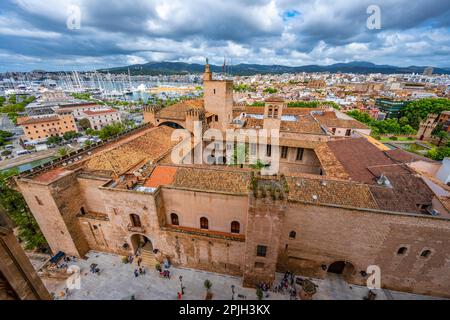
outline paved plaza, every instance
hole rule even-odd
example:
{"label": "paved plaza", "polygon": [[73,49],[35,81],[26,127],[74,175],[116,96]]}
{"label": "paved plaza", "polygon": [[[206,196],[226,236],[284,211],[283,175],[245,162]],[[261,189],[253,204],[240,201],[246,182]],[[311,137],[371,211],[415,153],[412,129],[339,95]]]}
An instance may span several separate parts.
{"label": "paved plaza", "polygon": [[[57,299],[80,300],[129,300],[133,297],[138,300],[176,300],[181,287],[179,277],[182,276],[182,281],[185,291],[184,300],[204,300],[206,293],[204,282],[208,278],[212,283],[213,300],[232,300],[232,285],[235,285],[235,300],[241,300],[245,298],[251,300],[257,299],[255,289],[242,288],[242,278],[189,269],[170,267],[171,279],[169,280],[160,277],[156,270],[147,268],[146,275],[134,276],[135,264],[123,264],[121,256],[91,251],[88,255],[86,260],[80,260],[75,263],[81,270],[81,289],[67,290],[67,295],[61,293],[66,291],[66,281],[46,280],[44,281],[50,292],[54,294]],[[337,276],[330,275],[327,279],[311,279],[318,287],[314,300],[360,300],[367,295],[369,289],[359,286],[349,285]],[[377,300],[403,300],[408,299],[419,300],[436,298],[384,290],[374,290],[377,294]],[[269,300],[289,300],[289,295],[270,292]],[[98,275],[90,273],[90,267],[93,263],[97,264],[101,271]],[[282,278],[282,274],[277,274],[277,280]]]}

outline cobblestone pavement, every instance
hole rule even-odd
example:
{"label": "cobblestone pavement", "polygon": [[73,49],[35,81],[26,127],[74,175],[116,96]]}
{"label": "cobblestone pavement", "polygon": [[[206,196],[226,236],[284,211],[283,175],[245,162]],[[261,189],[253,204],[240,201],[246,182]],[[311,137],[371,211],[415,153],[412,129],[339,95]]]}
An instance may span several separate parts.
{"label": "cobblestone pavement", "polygon": [[[120,256],[90,251],[87,260],[80,260],[75,263],[81,270],[81,288],[67,291],[67,295],[62,294],[65,290],[66,282],[44,281],[51,292],[55,294],[57,299],[80,300],[129,300],[133,296],[138,300],[176,300],[181,287],[179,277],[182,276],[182,281],[185,291],[184,300],[204,300],[206,292],[203,281],[209,279],[212,283],[213,300],[231,300],[232,296],[231,286],[235,285],[235,300],[243,300],[243,295],[247,300],[256,299],[256,290],[242,287],[242,278],[196,270],[171,267],[171,280],[161,278],[155,270],[146,270],[146,274],[138,277],[134,276],[135,264],[123,264]],[[318,291],[313,300],[359,300],[368,294],[368,289],[364,287],[349,285],[339,278],[332,276],[326,279],[311,279],[318,286]],[[433,299],[432,297],[422,296],[383,290],[376,290],[377,298],[381,300],[390,299]],[[289,295],[270,292],[269,300],[289,300]],[[99,275],[90,273],[89,266],[93,263],[97,264],[101,271]],[[281,279],[283,275],[277,274],[277,279]]]}

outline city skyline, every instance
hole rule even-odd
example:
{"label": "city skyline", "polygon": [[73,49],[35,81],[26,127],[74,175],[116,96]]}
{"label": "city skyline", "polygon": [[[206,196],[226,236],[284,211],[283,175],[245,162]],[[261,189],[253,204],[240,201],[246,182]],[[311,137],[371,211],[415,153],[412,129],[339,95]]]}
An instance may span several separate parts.
{"label": "city skyline", "polygon": [[[412,65],[448,68],[450,64],[450,22],[444,18],[450,13],[450,4],[437,1],[421,1],[411,4],[407,1],[360,1],[356,4],[345,1],[334,1],[332,7],[328,1],[306,1],[299,3],[292,1],[248,1],[244,3],[233,1],[209,3],[201,0],[191,1],[188,6],[180,1],[108,1],[108,5],[103,1],[51,1],[11,0],[0,3],[0,71],[63,70],[87,70],[145,63],[151,61],[172,61],[192,63],[203,63],[205,56],[209,56],[212,64],[221,65],[225,55],[233,64],[246,63],[294,66],[314,64],[321,65],[354,61],[367,61],[404,67]],[[372,4],[380,8],[380,29],[368,29],[367,21],[371,15],[368,9]],[[74,8],[79,8],[79,21],[69,21],[78,15]]]}

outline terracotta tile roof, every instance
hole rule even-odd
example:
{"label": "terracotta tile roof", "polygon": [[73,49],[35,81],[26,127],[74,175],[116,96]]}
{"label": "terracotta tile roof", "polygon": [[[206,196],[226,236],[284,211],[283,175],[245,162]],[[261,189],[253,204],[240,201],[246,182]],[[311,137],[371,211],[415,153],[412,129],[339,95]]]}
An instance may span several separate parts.
{"label": "terracotta tile roof", "polygon": [[314,150],[321,164],[324,175],[332,177],[346,180],[350,179],[350,175],[346,171],[333,152],[329,147],[327,143],[322,143]]}
{"label": "terracotta tile roof", "polygon": [[[281,121],[280,126],[280,131],[283,132],[304,133],[309,134],[324,134],[324,132],[321,128],[319,123],[309,116],[300,117],[295,121]],[[262,129],[264,124],[264,119],[257,119],[248,117],[245,124],[244,128]]]}
{"label": "terracotta tile roof", "polygon": [[59,121],[61,118],[57,115],[53,116],[39,118],[25,117],[18,118],[17,120],[17,124],[20,125],[26,125],[42,123],[50,122],[55,121]]}
{"label": "terracotta tile roof", "polygon": [[427,213],[422,211],[417,205],[431,205],[434,194],[421,178],[410,174],[386,174],[393,188],[390,188],[378,186],[370,186],[371,192],[378,206],[382,210],[410,213]]}
{"label": "terracotta tile roof", "polygon": [[295,121],[281,121],[280,131],[285,132],[305,133],[318,134],[324,134],[324,133],[319,123],[309,116],[300,117]]}
{"label": "terracotta tile roof", "polygon": [[241,170],[238,171],[216,167],[203,167],[199,168],[191,167],[179,167],[172,185],[176,187],[209,191],[227,192],[234,193],[247,193],[247,186],[250,179],[250,172]]}
{"label": "terracotta tile roof", "polygon": [[355,208],[376,209],[378,208],[377,204],[374,200],[367,185],[357,183],[348,181],[331,180],[327,180],[323,177],[311,178],[313,177],[286,177],[289,189],[289,200],[306,202],[314,204],[333,205]]}
{"label": "terracotta tile roof", "polygon": [[385,151],[385,154],[391,159],[396,162],[403,163],[409,163],[417,161],[436,162],[436,161],[430,159],[410,152],[405,151],[401,149],[396,149],[392,150],[388,149],[390,150]]}
{"label": "terracotta tile roof", "polygon": [[303,139],[296,139],[280,138],[279,141],[280,146],[294,147],[297,148],[314,149],[318,147],[319,145],[323,144],[322,142],[305,140]]}
{"label": "terracotta tile roof", "polygon": [[68,173],[70,173],[70,171],[68,171],[63,168],[56,168],[36,176],[33,180],[44,183],[49,183],[59,178]]}
{"label": "terracotta tile roof", "polygon": [[84,169],[93,170],[111,171],[118,175],[130,170],[139,164],[151,161],[155,161],[169,152],[176,143],[171,141],[171,135],[174,129],[164,126],[151,129],[146,133],[134,139],[128,141],[113,148],[95,154],[84,163]]}
{"label": "terracotta tile roof", "polygon": [[89,116],[97,116],[105,114],[116,113],[119,111],[112,109],[105,109],[103,110],[93,110],[95,111],[89,110],[83,111],[83,113]]}
{"label": "terracotta tile roof", "polygon": [[149,187],[156,188],[162,185],[168,185],[172,183],[174,178],[177,171],[177,167],[159,166],[155,168],[150,177],[145,183],[144,185],[145,187]]}
{"label": "terracotta tile roof", "polygon": [[202,99],[197,99],[195,100],[186,100],[176,104],[164,108],[158,112],[157,117],[162,118],[173,119],[184,120],[186,117],[186,112],[191,109],[204,109],[204,103]]}
{"label": "terracotta tile roof", "polygon": [[351,139],[346,139],[331,141],[327,143],[328,148],[329,148],[334,156],[345,170],[352,180],[369,184],[376,184],[375,177],[367,168],[378,166],[391,165],[396,164],[380,150],[364,138],[349,138]]}
{"label": "terracotta tile roof", "polygon": [[315,118],[323,125],[329,128],[337,128],[358,129],[369,129],[369,127],[362,123],[358,121],[354,120],[338,119],[339,118],[334,119],[326,117],[319,117],[321,116]]}

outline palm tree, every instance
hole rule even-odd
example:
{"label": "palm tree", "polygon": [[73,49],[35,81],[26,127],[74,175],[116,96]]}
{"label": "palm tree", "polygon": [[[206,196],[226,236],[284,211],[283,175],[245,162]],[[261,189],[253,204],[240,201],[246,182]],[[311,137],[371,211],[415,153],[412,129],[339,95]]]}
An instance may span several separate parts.
{"label": "palm tree", "polygon": [[68,149],[64,147],[63,147],[59,149],[58,152],[61,157],[63,157],[67,155],[68,153]]}
{"label": "palm tree", "polygon": [[212,296],[212,294],[210,290],[212,286],[212,282],[209,280],[205,280],[204,285],[207,291],[206,294],[206,300],[211,300]]}

